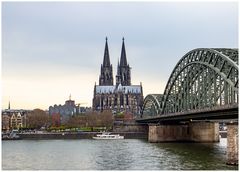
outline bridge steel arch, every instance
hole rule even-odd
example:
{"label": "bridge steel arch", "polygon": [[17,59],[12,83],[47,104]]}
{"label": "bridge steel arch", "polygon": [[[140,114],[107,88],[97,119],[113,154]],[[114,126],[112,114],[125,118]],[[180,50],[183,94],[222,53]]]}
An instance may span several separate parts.
{"label": "bridge steel arch", "polygon": [[150,102],[154,102],[154,107],[158,109],[151,113],[157,115],[162,115],[171,113],[184,112],[192,110],[200,110],[205,108],[209,108],[226,105],[234,105],[238,104],[238,49],[220,49],[198,48],[200,49],[195,49],[189,52],[180,59],[173,70],[170,76],[164,91],[164,93],[161,98],[156,101],[150,101],[150,97],[147,96],[144,101],[143,116],[147,112],[144,108],[148,102],[148,107],[150,106]]}
{"label": "bridge steel arch", "polygon": [[161,94],[150,94],[146,96],[144,100],[143,106],[143,110],[142,114],[144,114],[148,116],[154,116],[155,114],[159,114],[161,111],[161,105],[160,103],[162,99],[163,95]]}

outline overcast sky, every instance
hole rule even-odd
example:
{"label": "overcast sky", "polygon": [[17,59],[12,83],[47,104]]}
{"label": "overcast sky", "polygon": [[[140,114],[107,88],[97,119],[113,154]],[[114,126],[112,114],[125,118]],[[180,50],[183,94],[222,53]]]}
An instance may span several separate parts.
{"label": "overcast sky", "polygon": [[128,63],[132,69],[132,84],[138,84],[142,81],[144,96],[150,93],[163,93],[168,79],[174,67],[180,58],[189,51],[196,48],[214,47],[234,48],[238,47],[238,2],[121,2],[2,2],[2,108],[8,108],[8,101],[11,101],[11,108],[33,109],[37,108],[48,109],[49,105],[63,104],[71,94],[76,103],[87,103],[83,106],[92,106],[94,82],[98,83],[100,71],[100,66],[103,60],[105,37],[108,37],[110,60],[113,66],[114,83],[117,67],[117,61],[120,57],[122,39],[124,35]]}

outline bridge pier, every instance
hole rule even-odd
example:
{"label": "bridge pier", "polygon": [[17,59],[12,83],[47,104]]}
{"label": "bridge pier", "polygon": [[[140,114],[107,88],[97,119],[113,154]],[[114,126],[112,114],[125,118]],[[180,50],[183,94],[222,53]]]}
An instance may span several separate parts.
{"label": "bridge pier", "polygon": [[171,142],[184,141],[205,142],[218,142],[219,140],[219,124],[214,122],[193,122],[195,123],[181,124],[163,124],[159,125],[153,124],[149,124],[149,128],[148,141],[151,142]]}
{"label": "bridge pier", "polygon": [[199,142],[219,142],[219,123],[215,122],[206,122],[202,121],[204,122],[193,122],[189,123],[190,137],[190,141]]}
{"label": "bridge pier", "polygon": [[227,123],[227,164],[232,165],[238,165],[238,123]]}
{"label": "bridge pier", "polygon": [[186,141],[188,137],[188,126],[186,125],[166,125],[162,124],[164,125],[149,124],[149,128],[148,141],[153,143],[160,142],[167,142],[182,141]]}

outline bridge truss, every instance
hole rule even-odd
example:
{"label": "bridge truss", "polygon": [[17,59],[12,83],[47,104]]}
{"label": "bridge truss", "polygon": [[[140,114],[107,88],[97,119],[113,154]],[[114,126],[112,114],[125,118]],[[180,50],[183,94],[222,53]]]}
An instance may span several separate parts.
{"label": "bridge truss", "polygon": [[238,105],[238,49],[222,49],[218,48],[214,49],[199,48],[191,51],[182,57],[176,65],[171,74],[165,88],[164,94],[153,94],[147,95],[144,101],[142,115],[143,119],[145,117],[168,114],[186,112],[194,110],[200,110],[219,107],[230,106],[234,106]]}

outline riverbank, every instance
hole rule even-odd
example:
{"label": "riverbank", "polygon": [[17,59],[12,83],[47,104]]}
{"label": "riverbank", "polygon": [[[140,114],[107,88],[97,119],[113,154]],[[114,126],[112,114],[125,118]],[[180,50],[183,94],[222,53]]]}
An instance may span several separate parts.
{"label": "riverbank", "polygon": [[[51,132],[47,132],[45,133],[19,133],[20,139],[92,139],[93,136],[100,133],[101,132],[77,132],[79,133],[73,132],[54,132],[56,133]],[[148,134],[145,132],[110,132],[113,134],[121,134],[119,135],[124,136],[125,139],[146,139],[148,138]],[[4,140],[3,138],[2,140]]]}
{"label": "riverbank", "polygon": [[[92,139],[93,136],[100,133],[101,132],[47,132],[43,133],[20,133],[17,135],[21,136],[17,139],[11,139],[7,138],[7,139],[2,137],[2,140],[10,140],[29,139]],[[144,132],[110,132],[113,134],[119,134],[123,136],[124,136],[125,139],[148,139],[148,133]],[[219,133],[221,138],[225,138],[227,137],[227,133],[225,132],[221,132]]]}

